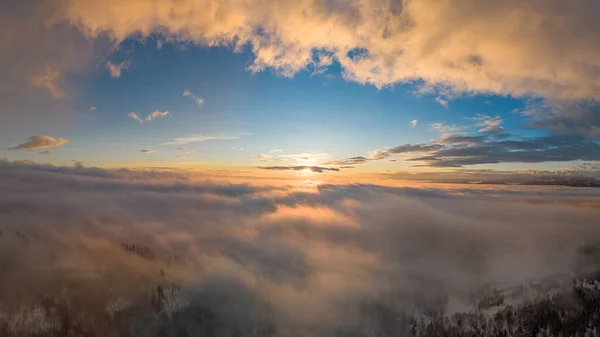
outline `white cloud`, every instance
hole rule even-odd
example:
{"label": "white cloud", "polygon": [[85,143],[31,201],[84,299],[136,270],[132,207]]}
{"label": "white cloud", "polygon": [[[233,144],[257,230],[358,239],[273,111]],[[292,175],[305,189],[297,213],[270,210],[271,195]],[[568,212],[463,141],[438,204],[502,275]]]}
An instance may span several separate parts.
{"label": "white cloud", "polygon": [[130,61],[126,61],[116,64],[112,63],[110,61],[106,63],[106,69],[108,69],[110,74],[112,78],[120,78],[121,75],[123,71],[129,70],[131,63]]}
{"label": "white cloud", "polygon": [[58,82],[61,76],[59,70],[47,64],[44,74],[39,75],[35,76],[31,79],[31,84],[36,87],[44,88],[56,99],[66,98],[66,95],[59,86]]}
{"label": "white cloud", "polygon": [[199,97],[194,94],[188,89],[186,89],[183,94],[183,96],[192,98],[197,104],[201,109],[203,107],[204,99]]}
{"label": "white cloud", "polygon": [[324,153],[303,153],[299,154],[293,154],[279,155],[279,157],[283,158],[287,158],[295,160],[299,162],[310,163],[316,163],[321,161],[329,157],[329,155]]}
{"label": "white cloud", "polygon": [[418,120],[412,120],[410,123],[412,127],[416,127],[418,123]]}
{"label": "white cloud", "polygon": [[272,153],[282,152],[284,150],[278,149],[274,149],[269,152]]}
{"label": "white cloud", "polygon": [[139,123],[143,123],[144,122],[135,112],[131,112],[127,115],[131,118],[139,122]]}
{"label": "white cloud", "polygon": [[450,125],[438,122],[430,124],[431,128],[435,131],[442,134],[450,134],[459,132],[464,130],[467,128],[464,126]]}
{"label": "white cloud", "polygon": [[240,139],[246,135],[250,135],[250,133],[223,133],[218,135],[191,135],[184,137],[176,138],[170,141],[162,143],[161,145],[174,145],[201,142],[212,140],[233,140]]}
{"label": "white cloud", "polygon": [[172,114],[168,111],[162,111],[164,112],[158,111],[154,111],[154,112],[148,115],[146,119],[147,122],[154,120],[154,119],[163,118],[171,115]]}
{"label": "white cloud", "polygon": [[145,118],[147,119],[143,120],[137,113],[133,112],[131,112],[127,115],[131,118],[139,122],[139,123],[150,122],[154,120],[159,118],[163,118],[171,115],[172,114],[168,111],[154,111]]}
{"label": "white cloud", "polygon": [[[600,66],[599,22],[594,14],[600,10],[598,0],[560,1],[519,1],[489,0],[474,9],[472,0],[441,1],[437,0],[352,0],[312,1],[266,0],[232,1],[218,0],[153,0],[132,2],[117,0],[68,1],[66,20],[73,22],[91,38],[107,34],[119,42],[137,34],[144,36],[160,33],[173,41],[193,42],[204,46],[233,45],[238,48],[248,44],[255,57],[249,67],[250,71],[276,70],[279,74],[290,77],[306,68],[319,70],[337,61],[346,80],[372,84],[380,88],[397,83],[420,81],[433,86],[445,86],[462,93],[476,92],[518,95],[529,94],[567,98],[600,98],[600,80],[594,70]],[[555,26],[547,22],[561,22]]]}
{"label": "white cloud", "polygon": [[70,142],[68,139],[58,138],[58,139],[48,136],[41,135],[37,135],[28,138],[26,142],[18,145],[14,147],[9,147],[8,150],[20,150],[30,152],[36,150],[54,147],[62,146]]}
{"label": "white cloud", "polygon": [[503,132],[504,128],[500,125],[504,122],[499,116],[493,117],[488,116],[479,114],[475,117],[471,118],[471,120],[476,121],[476,125],[482,127],[478,131],[482,133],[496,133]]}

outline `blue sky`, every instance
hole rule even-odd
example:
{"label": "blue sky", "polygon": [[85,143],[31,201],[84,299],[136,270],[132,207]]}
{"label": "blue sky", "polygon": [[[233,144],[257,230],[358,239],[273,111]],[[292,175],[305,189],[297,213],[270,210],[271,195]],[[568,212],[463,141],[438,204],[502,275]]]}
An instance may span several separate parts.
{"label": "blue sky", "polygon": [[[524,170],[566,168],[599,161],[600,111],[595,91],[597,79],[592,70],[600,67],[592,52],[576,54],[590,45],[574,41],[558,41],[554,34],[537,27],[517,38],[491,13],[478,13],[498,29],[491,35],[485,27],[456,25],[456,18],[440,16],[438,20],[447,31],[425,24],[434,1],[412,2],[404,10],[416,21],[410,30],[400,29],[406,19],[391,2],[382,21],[365,5],[346,12],[335,7],[320,8],[320,4],[278,3],[290,11],[278,12],[261,5],[224,8],[221,14],[206,18],[195,11],[196,0],[179,3],[135,3],[136,10],[112,0],[104,4],[75,2],[62,9],[65,19],[12,47],[14,52],[5,79],[1,156],[11,160],[33,160],[65,165],[75,161],[101,166],[195,166],[234,167],[316,165],[354,170],[428,170],[474,168]],[[560,43],[573,43],[572,53],[547,54]],[[210,140],[164,145],[178,139],[192,137]],[[546,8],[536,8],[530,15],[557,15]],[[323,16],[297,16],[307,9]],[[526,13],[532,8],[505,8]],[[346,18],[331,27],[328,22]],[[35,46],[40,52],[25,53]],[[585,31],[582,38],[594,38]],[[307,28],[303,34],[297,25]],[[540,46],[529,43],[534,38]]]}

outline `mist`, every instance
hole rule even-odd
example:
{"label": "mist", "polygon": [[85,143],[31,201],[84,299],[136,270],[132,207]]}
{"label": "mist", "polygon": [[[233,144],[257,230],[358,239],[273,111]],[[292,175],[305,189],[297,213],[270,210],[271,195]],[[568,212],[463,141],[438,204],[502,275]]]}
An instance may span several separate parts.
{"label": "mist", "polygon": [[[0,324],[8,336],[44,336],[68,319],[71,327],[67,335],[106,336],[332,336],[355,330],[357,337],[378,329],[379,324],[364,309],[375,303],[394,315],[427,314],[428,308],[441,306],[444,315],[478,310],[474,297],[484,289],[510,289],[559,276],[568,280],[599,269],[599,262],[581,251],[600,243],[600,213],[597,202],[600,190],[561,187],[549,188],[506,187],[489,190],[461,185],[450,188],[434,185],[416,188],[356,184],[296,186],[221,182],[199,174],[164,171],[137,171],[25,164],[3,161],[0,166]],[[534,295],[524,293],[514,301],[525,301]],[[396,331],[399,336],[410,335],[408,331]]]}

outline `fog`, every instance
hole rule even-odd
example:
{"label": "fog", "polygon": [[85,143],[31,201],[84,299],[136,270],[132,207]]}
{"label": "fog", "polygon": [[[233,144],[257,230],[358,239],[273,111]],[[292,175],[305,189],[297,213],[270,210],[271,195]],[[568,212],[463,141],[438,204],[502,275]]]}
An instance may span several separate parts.
{"label": "fog", "polygon": [[[369,319],[361,308],[366,303],[384,303],[398,312],[413,313],[444,296],[446,313],[474,310],[472,295],[485,286],[503,289],[541,280],[553,275],[575,275],[598,267],[583,256],[580,248],[600,243],[600,208],[596,205],[600,190],[568,188],[531,188],[475,189],[468,186],[407,188],[358,184],[318,185],[309,188],[225,183],[190,173],[112,170],[75,166],[71,168],[5,162],[0,162],[0,321],[8,331],[23,331],[35,335],[56,325],[61,310],[69,312],[69,319],[90,335],[111,336],[177,336],[165,330],[165,321],[179,329],[179,336],[218,335],[266,336],[277,330],[277,336],[331,336],[340,331],[369,328]],[[165,293],[157,308],[156,288]],[[212,332],[205,331],[210,320]]]}

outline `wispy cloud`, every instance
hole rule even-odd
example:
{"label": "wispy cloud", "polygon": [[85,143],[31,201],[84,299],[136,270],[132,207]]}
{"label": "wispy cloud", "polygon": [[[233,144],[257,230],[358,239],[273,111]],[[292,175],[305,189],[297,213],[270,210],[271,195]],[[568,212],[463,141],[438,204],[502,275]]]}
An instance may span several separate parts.
{"label": "wispy cloud", "polygon": [[26,142],[13,147],[9,147],[8,150],[19,150],[29,152],[41,149],[49,148],[54,147],[58,147],[69,143],[69,140],[61,138],[57,139],[49,136],[40,135],[36,135],[28,138]]}
{"label": "wispy cloud", "polygon": [[109,62],[106,63],[106,69],[108,69],[110,74],[112,78],[120,78],[121,74],[125,71],[130,69],[131,63],[130,61],[126,61],[116,64],[109,61]]}
{"label": "wispy cloud", "polygon": [[239,151],[244,151],[249,150],[245,147],[233,147],[232,149]]}
{"label": "wispy cloud", "polygon": [[89,111],[92,112],[97,110],[96,106],[92,106],[94,105],[90,106]]}
{"label": "wispy cloud", "polygon": [[59,86],[58,82],[61,76],[59,70],[52,66],[47,65],[44,73],[40,75],[36,76],[31,79],[31,85],[38,87],[43,88],[50,92],[53,97],[57,99],[65,98],[66,95]]}
{"label": "wispy cloud", "polygon": [[138,114],[134,112],[131,112],[127,115],[131,118],[139,122],[139,123],[150,122],[156,119],[163,118],[171,115],[172,114],[168,111],[154,111],[154,112],[148,115],[145,120],[141,118]]}
{"label": "wispy cloud", "polygon": [[303,153],[299,154],[293,154],[279,155],[279,157],[292,159],[301,162],[318,162],[325,159],[325,158],[329,157],[329,155],[324,153]]}
{"label": "wispy cloud", "polygon": [[139,122],[139,123],[143,123],[144,122],[139,116],[139,115],[134,112],[131,112],[127,115],[131,118]]}
{"label": "wispy cloud", "polygon": [[368,163],[371,160],[367,158],[362,156],[357,156],[355,157],[345,158],[343,159],[331,161],[323,163],[325,165],[344,166],[355,165],[359,165]]}
{"label": "wispy cloud", "polygon": [[253,159],[257,161],[268,163],[275,163],[284,162],[287,160],[282,158],[277,158],[271,155],[262,153],[257,155],[253,158]]}
{"label": "wispy cloud", "polygon": [[175,149],[178,151],[180,151],[188,153],[195,152],[195,150],[193,149],[183,147],[179,147]]}
{"label": "wispy cloud", "polygon": [[183,94],[183,96],[192,98],[197,104],[201,109],[203,107],[204,99],[195,95],[188,89],[186,89]]}
{"label": "wispy cloud", "polygon": [[149,122],[155,119],[162,118],[172,115],[171,114],[169,111],[162,111],[164,112],[158,111],[154,111],[154,112],[148,115],[146,119],[147,122]]}
{"label": "wispy cloud", "polygon": [[49,155],[53,153],[53,150],[45,150],[47,151],[43,151],[37,152],[40,154],[45,155]]}
{"label": "wispy cloud", "polygon": [[499,116],[493,117],[479,114],[475,117],[471,118],[471,120],[476,121],[476,126],[483,127],[478,131],[484,133],[499,133],[504,131],[504,129],[501,125],[504,121]]}
{"label": "wispy cloud", "polygon": [[143,149],[138,151],[146,154],[154,153],[156,152],[155,150],[147,149]]}
{"label": "wispy cloud", "polygon": [[435,131],[442,134],[447,134],[459,132],[464,130],[467,128],[464,126],[450,125],[442,123],[436,122],[438,123],[434,123],[430,124],[430,127]]}
{"label": "wispy cloud", "polygon": [[274,149],[269,152],[271,153],[276,153],[281,152],[284,150],[278,149]]}
{"label": "wispy cloud", "polygon": [[418,120],[412,120],[410,123],[412,127],[416,127],[418,123]]}
{"label": "wispy cloud", "polygon": [[170,141],[165,142],[160,145],[174,145],[185,144],[190,143],[203,142],[211,140],[233,140],[240,139],[244,136],[252,134],[249,133],[224,133],[217,135],[191,135],[184,137],[176,138]]}
{"label": "wispy cloud", "polygon": [[259,168],[269,170],[293,171],[310,171],[316,173],[322,173],[325,171],[340,171],[340,169],[338,168],[332,168],[317,166],[264,166]]}

